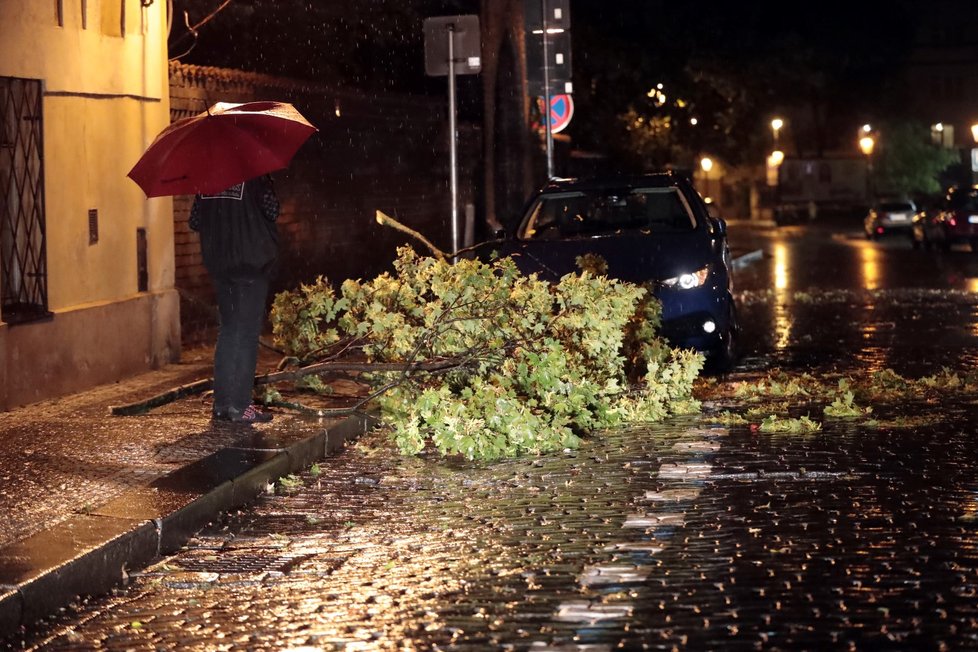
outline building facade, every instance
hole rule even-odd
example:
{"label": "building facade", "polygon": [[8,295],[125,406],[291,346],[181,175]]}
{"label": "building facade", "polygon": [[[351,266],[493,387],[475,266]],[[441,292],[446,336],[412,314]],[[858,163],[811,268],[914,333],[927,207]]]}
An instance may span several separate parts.
{"label": "building facade", "polygon": [[106,383],[179,358],[179,304],[174,285],[172,203],[169,198],[148,199],[126,174],[158,132],[169,123],[165,2],[158,0],[1,0],[0,5],[0,313],[0,410]]}

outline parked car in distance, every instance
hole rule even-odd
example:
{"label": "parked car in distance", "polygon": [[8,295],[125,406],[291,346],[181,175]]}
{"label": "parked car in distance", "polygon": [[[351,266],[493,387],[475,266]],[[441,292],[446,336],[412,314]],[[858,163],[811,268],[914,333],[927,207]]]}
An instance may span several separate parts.
{"label": "parked car in distance", "polygon": [[926,249],[936,247],[946,251],[955,243],[968,243],[972,251],[978,253],[978,185],[975,186],[958,186],[950,188],[939,204],[935,209],[919,213],[913,222],[912,233],[914,248],[922,247]]}
{"label": "parked car in distance", "polygon": [[597,254],[607,262],[607,276],[639,284],[648,283],[662,304],[662,333],[673,346],[705,352],[710,369],[724,371],[733,365],[738,328],[736,310],[731,291],[731,263],[724,220],[710,215],[706,204],[687,178],[671,172],[636,176],[552,180],[532,196],[516,229],[502,240],[484,244],[481,255],[494,251],[513,258],[522,273],[537,273],[540,278],[555,282],[565,275],[579,270],[575,259],[584,254]]}
{"label": "parked car in distance", "polygon": [[909,200],[886,200],[878,202],[871,206],[864,220],[863,226],[865,235],[868,239],[875,240],[884,235],[899,233],[910,237],[912,229],[914,216],[918,213],[918,209],[914,202]]}

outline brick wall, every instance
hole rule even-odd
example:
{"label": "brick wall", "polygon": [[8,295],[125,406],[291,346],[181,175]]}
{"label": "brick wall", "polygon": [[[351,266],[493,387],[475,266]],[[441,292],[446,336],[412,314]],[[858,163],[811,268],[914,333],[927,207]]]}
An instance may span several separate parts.
{"label": "brick wall", "polygon": [[[408,239],[395,230],[377,225],[373,216],[378,208],[424,234],[440,248],[450,249],[447,112],[444,99],[394,95],[370,96],[357,91],[332,89],[304,82],[217,68],[190,66],[174,62],[170,68],[171,120],[196,114],[217,101],[238,102],[273,99],[293,103],[320,131],[301,148],[289,169],[272,174],[283,209],[278,222],[282,239],[282,264],[273,284],[273,291],[289,288],[323,273],[337,286],[346,278],[368,278],[388,269],[397,247]],[[210,283],[201,262],[198,239],[187,224],[192,197],[175,197],[174,213],[176,284],[181,296],[181,318],[185,344],[209,337],[216,318]],[[481,132],[477,126],[460,124],[460,206],[475,202],[475,176],[482,151]]]}

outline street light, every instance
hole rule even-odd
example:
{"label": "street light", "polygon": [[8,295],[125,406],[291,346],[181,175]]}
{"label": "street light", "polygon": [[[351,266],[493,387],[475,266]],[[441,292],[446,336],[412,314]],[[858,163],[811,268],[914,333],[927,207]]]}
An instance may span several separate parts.
{"label": "street light", "polygon": [[705,200],[711,203],[713,201],[710,195],[710,173],[714,167],[714,162],[709,156],[703,156],[700,161],[700,166],[703,172],[704,182],[704,188],[706,196]]}
{"label": "street light", "polygon": [[[865,156],[867,161],[866,176],[866,185],[867,201],[872,202],[873,191],[872,190],[872,179],[873,171],[872,156],[875,145],[875,139],[869,135],[865,135],[859,139],[858,144],[860,149]],[[863,133],[868,133],[865,128],[870,125],[863,125]]]}
{"label": "street light", "polygon": [[779,169],[785,158],[784,152],[776,149],[768,155],[766,163],[766,179],[767,185],[773,188],[777,187],[779,178]]}
{"label": "street light", "polygon": [[976,124],[972,124],[970,128],[972,133],[973,139],[977,144],[978,142],[978,123],[974,123]]}
{"label": "street light", "polygon": [[859,139],[859,147],[863,154],[869,157],[872,155],[875,145],[875,141],[873,137],[869,136],[865,136]]}
{"label": "street light", "polygon": [[776,117],[770,121],[771,126],[773,133],[773,141],[776,149],[778,149],[779,139],[779,133],[784,125],[784,121],[780,117]]}

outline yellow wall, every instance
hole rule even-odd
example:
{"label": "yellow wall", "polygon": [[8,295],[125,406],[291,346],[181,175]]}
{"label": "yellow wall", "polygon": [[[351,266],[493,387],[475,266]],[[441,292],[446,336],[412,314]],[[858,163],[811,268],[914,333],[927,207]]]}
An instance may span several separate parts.
{"label": "yellow wall", "polygon": [[[58,0],[0,0],[0,76],[42,79],[43,105],[43,149],[48,305],[59,325],[17,324],[0,330],[0,365],[6,357],[6,379],[31,371],[22,368],[25,357],[43,369],[45,355],[57,370],[74,357],[73,348],[92,344],[90,340],[72,335],[91,323],[93,315],[147,313],[136,318],[127,343],[89,375],[95,383],[172,359],[179,353],[178,310],[174,287],[172,202],[168,197],[149,200],[126,174],[158,132],[169,124],[169,109],[166,43],[166,0],[157,0],[146,8],[137,0],[63,0],[63,26],[58,26]],[[139,294],[137,285],[136,228],[146,228],[148,238],[149,294]],[[48,342],[49,351],[13,351],[38,340],[25,330],[58,332],[58,343]],[[98,209],[99,241],[89,244],[89,209]],[[0,391],[0,407],[20,401]],[[83,27],[82,4],[88,5],[87,27]],[[125,29],[114,18],[125,14]]]}

